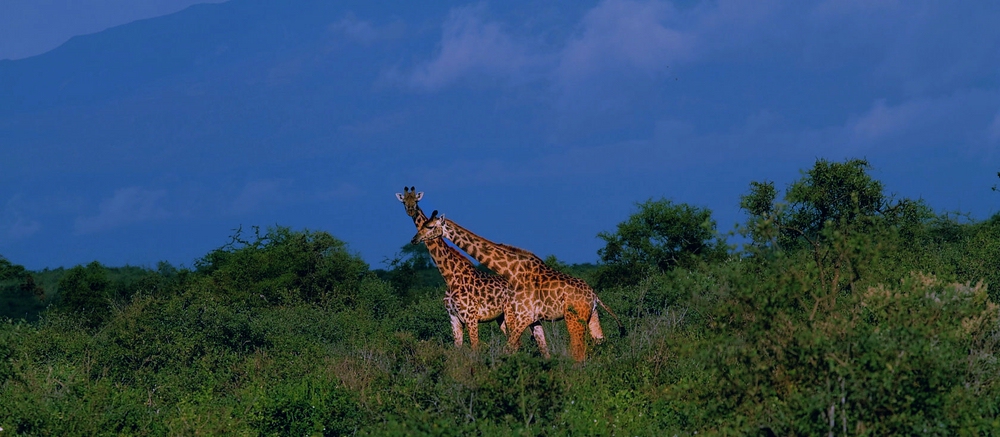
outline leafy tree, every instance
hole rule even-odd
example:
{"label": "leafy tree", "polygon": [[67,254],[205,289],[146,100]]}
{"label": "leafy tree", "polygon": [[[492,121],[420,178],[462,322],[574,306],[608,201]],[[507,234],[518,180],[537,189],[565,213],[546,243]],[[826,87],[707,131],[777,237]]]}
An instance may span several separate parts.
{"label": "leafy tree", "polygon": [[895,203],[883,193],[883,185],[868,174],[872,166],[864,159],[850,159],[843,162],[835,162],[819,159],[801,178],[790,185],[786,190],[783,203],[775,203],[778,195],[773,182],[751,182],[749,194],[741,196],[740,206],[749,216],[746,229],[749,237],[758,248],[792,249],[813,246],[821,236],[824,227],[833,226],[841,230],[863,230],[877,224],[899,225],[918,224],[933,216],[923,203],[904,199]]}
{"label": "leafy tree", "polygon": [[43,303],[45,296],[44,288],[36,283],[35,277],[22,266],[12,263],[0,255],[0,316],[32,319],[44,308]]}
{"label": "leafy tree", "polygon": [[77,266],[67,271],[65,275],[59,280],[58,287],[60,295],[58,307],[66,311],[77,313],[87,320],[86,325],[93,327],[100,325],[109,313],[109,296],[108,291],[110,283],[105,267],[95,260],[86,266]]}
{"label": "leafy tree", "polygon": [[12,263],[4,257],[0,255],[0,281],[15,279],[21,279],[27,272],[23,266],[17,265]]}
{"label": "leafy tree", "polygon": [[690,268],[700,262],[723,259],[728,252],[725,242],[716,231],[716,222],[712,219],[710,210],[681,203],[677,204],[665,199],[636,204],[639,210],[617,226],[615,233],[602,232],[597,235],[607,243],[598,253],[607,270],[600,275],[599,282],[616,281],[631,283],[638,281],[648,270],[666,271],[676,267]]}
{"label": "leafy tree", "polygon": [[269,229],[263,234],[255,226],[253,241],[243,240],[242,229],[238,229],[228,244],[211,252],[195,263],[197,272],[207,276],[232,297],[256,305],[280,304],[289,299],[303,299],[307,301],[326,301],[331,299],[344,303],[350,303],[354,300],[353,292],[368,271],[368,265],[359,256],[349,252],[346,243],[325,232],[297,231],[278,226]]}

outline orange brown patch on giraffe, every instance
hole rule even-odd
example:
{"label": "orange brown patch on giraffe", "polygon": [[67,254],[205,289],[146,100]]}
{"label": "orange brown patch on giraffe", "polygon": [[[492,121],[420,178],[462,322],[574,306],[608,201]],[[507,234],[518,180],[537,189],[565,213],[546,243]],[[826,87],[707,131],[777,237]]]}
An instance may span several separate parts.
{"label": "orange brown patch on giraffe", "polygon": [[418,230],[412,241],[425,241],[446,238],[489,268],[506,277],[513,290],[513,297],[505,312],[508,334],[508,349],[515,350],[519,347],[521,331],[541,320],[564,320],[570,335],[570,351],[574,359],[581,362],[586,356],[585,334],[588,330],[595,341],[601,342],[604,338],[596,308],[599,303],[615,319],[623,335],[624,329],[618,317],[599,299],[594,291],[585,281],[555,270],[548,266],[538,257],[526,250],[503,244],[497,244],[473,233],[442,216],[438,217],[436,211]]}
{"label": "orange brown patch on giraffe", "polygon": [[[455,346],[461,346],[463,337],[463,326],[468,332],[470,345],[475,351],[479,346],[478,326],[480,322],[498,321],[501,331],[507,334],[504,312],[512,296],[512,291],[507,280],[501,276],[488,274],[475,268],[471,261],[440,238],[435,238],[424,241],[429,253],[445,281],[447,290],[443,299],[450,318]],[[418,229],[429,220],[424,214],[417,204],[423,197],[423,192],[416,192],[415,187],[408,188],[404,187],[404,194],[396,193],[397,199],[403,203],[407,213],[413,220]],[[549,356],[542,326],[536,323],[532,327],[532,333],[543,356]]]}

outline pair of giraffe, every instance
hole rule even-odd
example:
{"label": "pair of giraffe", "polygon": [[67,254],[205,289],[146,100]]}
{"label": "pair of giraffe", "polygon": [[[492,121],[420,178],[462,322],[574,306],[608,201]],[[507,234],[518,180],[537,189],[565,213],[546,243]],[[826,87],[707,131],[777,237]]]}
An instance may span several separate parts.
{"label": "pair of giraffe", "polygon": [[[570,351],[574,360],[581,361],[586,357],[585,334],[588,328],[595,341],[600,342],[604,337],[596,308],[599,303],[616,321],[623,336],[624,328],[616,315],[597,297],[595,292],[585,281],[552,269],[531,252],[508,245],[495,243],[473,233],[434,212],[428,219],[417,204],[424,194],[404,186],[404,194],[396,193],[418,230],[411,243],[424,242],[445,280],[448,289],[444,300],[450,316],[456,347],[462,344],[462,325],[468,329],[472,348],[478,348],[478,323],[504,319],[499,328],[508,336],[508,350],[513,351],[519,349],[521,333],[529,326],[543,356],[550,357],[540,321],[565,320],[570,338]],[[446,238],[499,275],[488,275],[476,269],[468,259],[446,243]]]}

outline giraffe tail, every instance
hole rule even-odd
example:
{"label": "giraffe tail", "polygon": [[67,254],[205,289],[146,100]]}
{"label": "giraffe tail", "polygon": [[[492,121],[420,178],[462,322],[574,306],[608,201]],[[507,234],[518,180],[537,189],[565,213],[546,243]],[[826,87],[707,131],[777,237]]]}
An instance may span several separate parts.
{"label": "giraffe tail", "polygon": [[604,304],[599,298],[595,296],[597,303],[609,314],[614,318],[618,326],[620,336],[624,337],[627,335],[627,331],[625,327],[620,320],[617,315]]}

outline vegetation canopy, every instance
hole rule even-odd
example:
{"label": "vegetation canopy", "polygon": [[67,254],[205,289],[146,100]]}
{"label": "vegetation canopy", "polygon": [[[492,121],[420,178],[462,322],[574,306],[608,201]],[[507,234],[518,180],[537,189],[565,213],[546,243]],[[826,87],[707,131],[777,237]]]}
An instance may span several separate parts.
{"label": "vegetation canopy", "polygon": [[[108,267],[97,262],[65,269],[30,271],[0,256],[0,431],[17,435],[737,435],[994,435],[1000,433],[1000,272],[1000,214],[980,222],[956,213],[937,213],[921,201],[888,197],[864,160],[818,161],[782,191],[771,182],[753,182],[739,201],[747,216],[742,250],[727,247],[709,210],[663,199],[646,201],[614,230],[601,233],[600,263],[570,265],[550,255],[546,264],[593,283],[602,300],[628,325],[628,336],[608,336],[581,365],[570,360],[563,323],[542,323],[555,358],[544,360],[533,347],[507,355],[504,335],[493,323],[481,326],[482,351],[454,347],[444,303],[444,283],[422,245],[406,246],[381,269],[372,269],[342,241],[325,232],[276,227],[236,229],[228,241],[187,268],[161,263],[154,267]],[[399,227],[413,226],[401,214]]]}

